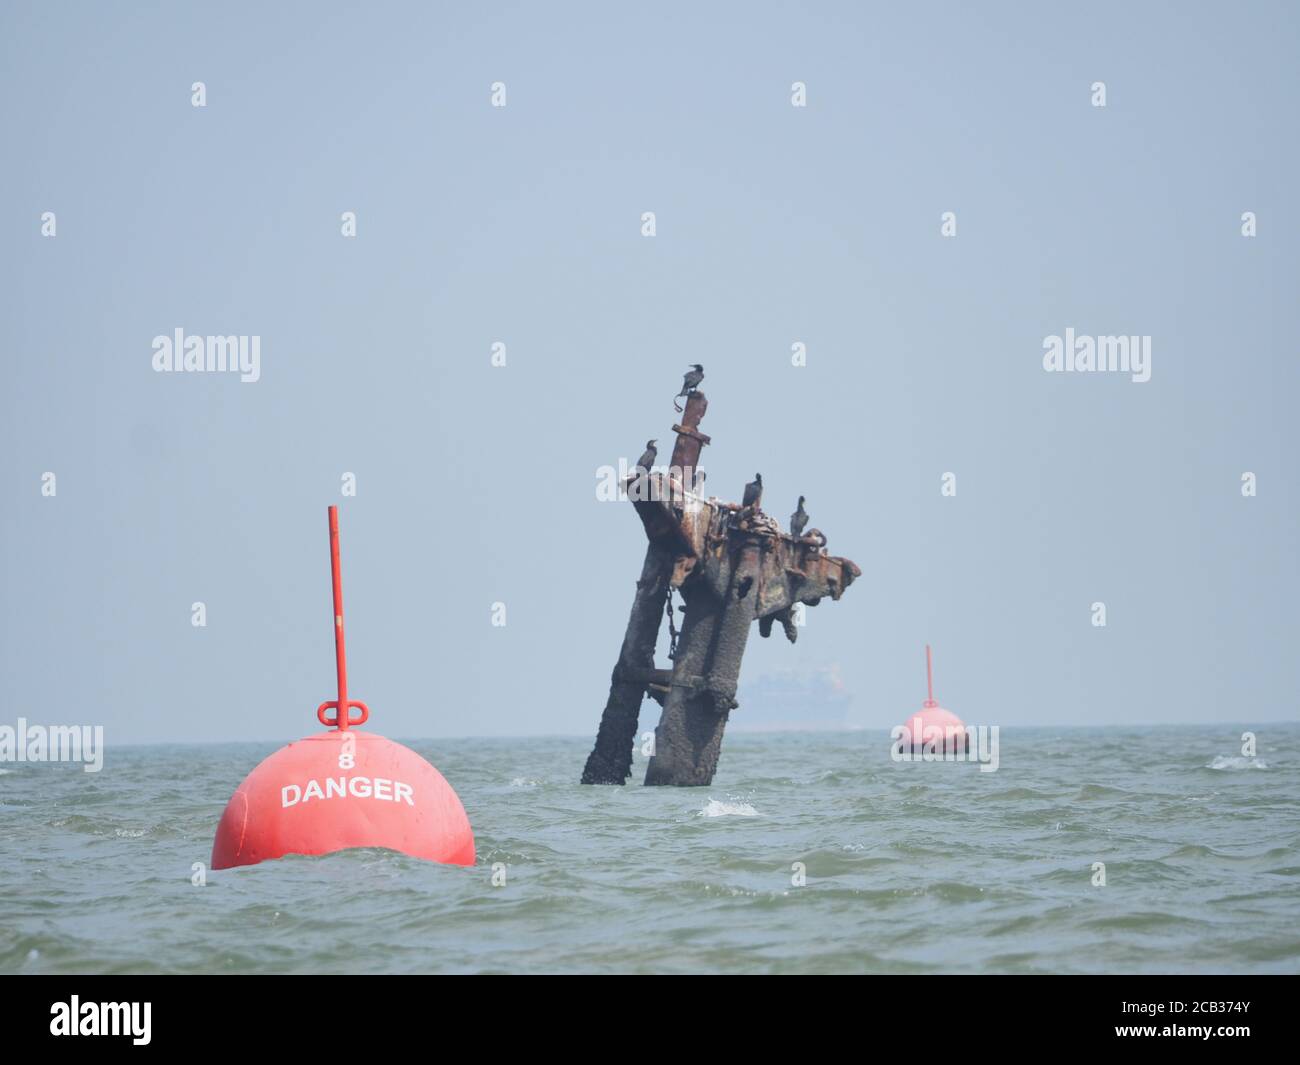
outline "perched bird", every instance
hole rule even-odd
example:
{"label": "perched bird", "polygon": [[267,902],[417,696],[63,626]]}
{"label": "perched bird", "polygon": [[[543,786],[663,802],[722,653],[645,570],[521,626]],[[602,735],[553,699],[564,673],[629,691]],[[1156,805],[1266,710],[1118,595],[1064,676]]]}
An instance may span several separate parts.
{"label": "perched bird", "polygon": [[763,487],[761,473],[756,473],[754,481],[749,483],[745,486],[742,505],[747,508],[754,508],[758,507],[761,501]]}
{"label": "perched bird", "polygon": [[793,537],[797,539],[802,535],[803,531],[807,524],[809,517],[804,507],[805,500],[805,496],[800,496],[798,502],[798,508],[792,515],[790,519],[790,532]]}
{"label": "perched bird", "polygon": [[[692,364],[693,368],[684,375],[683,388],[674,399],[688,396],[695,391],[704,378],[704,372],[702,364]],[[680,413],[683,409],[674,402],[674,408]]]}
{"label": "perched bird", "polygon": [[636,464],[637,467],[649,471],[654,465],[657,455],[656,439],[652,439],[647,442],[645,451]]}

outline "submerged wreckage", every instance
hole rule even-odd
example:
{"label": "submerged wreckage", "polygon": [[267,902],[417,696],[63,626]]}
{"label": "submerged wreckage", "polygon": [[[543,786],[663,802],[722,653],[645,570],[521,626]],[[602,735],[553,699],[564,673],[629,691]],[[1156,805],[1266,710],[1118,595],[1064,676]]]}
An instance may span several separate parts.
{"label": "submerged wreckage", "polygon": [[[710,785],[718,762],[722,738],[735,698],[741,663],[753,620],[765,638],[778,620],[791,643],[796,640],[795,606],[817,606],[825,596],[837,600],[862,571],[852,561],[826,554],[826,537],[816,528],[800,535],[783,532],[776,520],[761,511],[762,478],[747,486],[743,505],[702,496],[698,464],[701,450],[711,439],[697,428],[707,409],[707,399],[687,377],[682,424],[673,426],[677,438],[668,473],[639,469],[627,481],[628,494],[641,519],[649,541],[630,616],[594,747],[581,777],[584,784],[623,784],[630,777],[640,706],[647,693],[663,707],[645,779],[645,785]],[[654,652],[661,624],[668,617],[671,669],[655,668]],[[685,602],[683,627],[675,631],[672,596],[678,590]],[[802,497],[796,517],[799,525],[806,521]]]}

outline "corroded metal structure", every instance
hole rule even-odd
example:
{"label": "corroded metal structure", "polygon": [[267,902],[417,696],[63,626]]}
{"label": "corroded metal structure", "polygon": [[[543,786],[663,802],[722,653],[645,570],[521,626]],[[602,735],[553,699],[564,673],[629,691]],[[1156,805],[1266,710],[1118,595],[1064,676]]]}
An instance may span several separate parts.
{"label": "corroded metal structure", "polygon": [[[760,510],[701,496],[696,474],[701,450],[711,440],[697,428],[707,409],[707,398],[696,390],[688,397],[668,473],[636,473],[627,480],[628,493],[642,521],[649,541],[629,620],[595,744],[581,778],[586,784],[623,784],[629,778],[641,702],[647,693],[663,707],[645,780],[646,785],[705,786],[712,781],[728,716],[738,705],[735,698],[741,663],[752,623],[757,619],[761,635],[767,637],[777,621],[792,644],[796,640],[795,605],[817,606],[826,596],[836,601],[861,572],[852,561],[826,554],[826,537],[814,528],[796,539]],[[669,670],[654,667],[655,646],[672,590],[678,590],[685,602],[685,618]]]}

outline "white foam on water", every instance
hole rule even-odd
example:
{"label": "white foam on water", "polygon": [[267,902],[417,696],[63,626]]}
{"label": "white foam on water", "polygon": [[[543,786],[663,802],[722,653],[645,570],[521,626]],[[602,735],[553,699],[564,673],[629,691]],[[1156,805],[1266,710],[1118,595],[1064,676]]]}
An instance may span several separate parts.
{"label": "white foam on water", "polygon": [[753,806],[747,803],[739,802],[728,802],[712,799],[698,812],[698,816],[705,817],[739,816],[746,817],[758,816],[757,812]]}
{"label": "white foam on water", "polygon": [[539,786],[540,781],[521,777],[516,777],[511,780],[510,787],[529,788]]}
{"label": "white foam on water", "polygon": [[1231,771],[1253,769],[1268,769],[1267,763],[1258,757],[1232,756],[1218,755],[1205,767],[1210,769],[1226,771]]}

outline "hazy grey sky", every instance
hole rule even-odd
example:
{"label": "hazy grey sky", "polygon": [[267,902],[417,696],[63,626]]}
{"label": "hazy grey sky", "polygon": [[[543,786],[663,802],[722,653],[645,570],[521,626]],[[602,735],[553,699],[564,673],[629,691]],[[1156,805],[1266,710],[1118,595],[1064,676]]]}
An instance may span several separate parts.
{"label": "hazy grey sky", "polygon": [[[301,736],[334,690],[325,507],[341,503],[352,695],[370,703],[374,730],[396,736],[595,732],[643,553],[643,531],[630,506],[596,502],[596,468],[671,439],[672,397],[689,362],[706,365],[709,489],[732,498],[761,469],[768,510],[785,520],[800,493],[833,552],[857,560],[864,576],[842,601],[813,610],[797,646],[753,638],[741,687],[775,671],[840,666],[858,725],[890,726],[924,698],[923,643],[936,645],[938,696],[971,723],[1249,722],[1297,717],[1297,484],[1297,12],[1291,4],[564,5],[6,3],[0,16],[0,278],[4,397],[0,425],[3,721],[102,722],[109,742]],[[175,331],[261,336],[261,379],[153,372],[151,341]],[[1044,372],[1043,340],[1065,332],[1151,336],[1152,379]],[[1242,472],[1258,475],[1258,497],[1242,498]],[[357,237],[340,235],[343,211],[357,212]],[[343,472],[356,473],[357,497],[339,497]],[[957,497],[940,497],[943,472],[957,474]],[[492,342],[507,344],[507,366],[490,366]],[[1258,236],[1240,235],[1244,211],[1257,213]],[[506,627],[490,625],[492,602],[507,603]],[[791,106],[793,82],[807,83],[807,107]],[[207,627],[191,626],[192,602],[206,603]],[[957,236],[939,234],[944,211],[956,212]],[[794,342],[807,344],[807,367],[790,366]],[[490,106],[495,81],[506,83],[507,107]],[[42,212],[56,213],[57,236],[41,235]]]}

